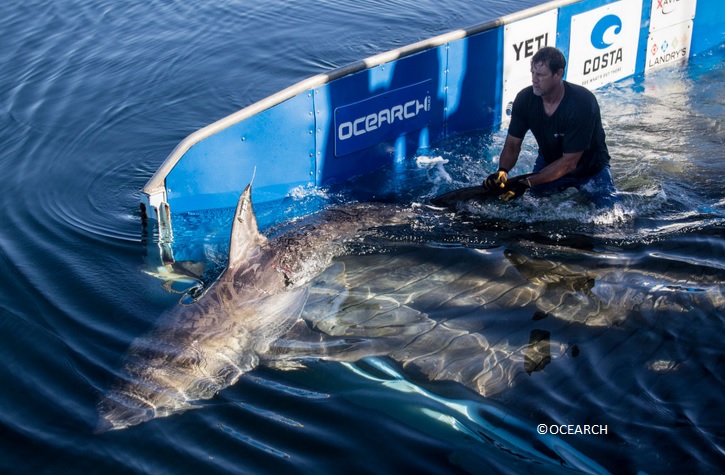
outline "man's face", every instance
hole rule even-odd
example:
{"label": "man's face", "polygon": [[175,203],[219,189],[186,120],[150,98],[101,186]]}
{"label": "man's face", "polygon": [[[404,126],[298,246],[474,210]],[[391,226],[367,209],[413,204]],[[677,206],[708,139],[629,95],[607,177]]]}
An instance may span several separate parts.
{"label": "man's face", "polygon": [[561,72],[552,73],[548,66],[543,63],[536,63],[531,66],[532,81],[533,91],[536,96],[545,96],[554,90],[562,79]]}

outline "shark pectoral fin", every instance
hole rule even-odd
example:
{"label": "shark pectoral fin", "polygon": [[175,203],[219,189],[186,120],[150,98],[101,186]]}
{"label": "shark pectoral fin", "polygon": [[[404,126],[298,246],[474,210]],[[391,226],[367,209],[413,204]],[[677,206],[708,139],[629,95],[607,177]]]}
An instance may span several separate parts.
{"label": "shark pectoral fin", "polygon": [[366,338],[399,337],[410,338],[432,328],[434,324],[427,315],[402,303],[396,298],[386,295],[377,295],[364,288],[352,292],[342,285],[327,287],[314,288],[313,294],[302,315],[315,330],[331,336],[344,336]]}
{"label": "shark pectoral fin", "polygon": [[230,244],[228,268],[231,269],[238,263],[245,259],[249,252],[256,247],[265,243],[266,239],[259,231],[255,213],[253,209],[251,197],[251,183],[244,190],[239,199],[236,209],[232,225]]}
{"label": "shark pectoral fin", "polygon": [[300,320],[282,337],[273,343],[268,356],[277,361],[265,363],[279,368],[279,362],[294,358],[317,358],[336,361],[355,361],[368,356],[385,355],[402,349],[419,335],[430,330],[435,324],[427,315],[399,303],[388,297],[352,296],[346,290],[344,295],[335,296],[333,291],[327,294],[319,287],[311,291],[311,295],[302,316],[305,320]]}
{"label": "shark pectoral fin", "polygon": [[[309,288],[303,287],[259,299],[257,304],[256,317],[265,327],[265,333],[272,335],[277,335],[282,334],[291,328],[300,317],[309,297]],[[280,329],[278,325],[284,326],[284,329]]]}
{"label": "shark pectoral fin", "polygon": [[436,324],[426,314],[407,306],[388,296],[377,296],[364,292],[352,292],[346,291],[346,298],[334,301],[334,313],[329,306],[325,311],[304,311],[310,330],[314,332],[319,341],[309,352],[319,358],[337,361],[354,361],[371,355],[386,355],[402,349],[420,335],[429,331]]}
{"label": "shark pectoral fin", "polygon": [[321,320],[337,314],[348,296],[348,291],[346,283],[345,268],[344,263],[335,263],[327,269],[319,276],[315,279],[309,287],[309,297],[301,315],[302,318],[312,322]]}
{"label": "shark pectoral fin", "polygon": [[298,321],[310,293],[307,287],[297,289],[266,297],[255,301],[256,312],[254,316],[256,321],[254,332],[258,335],[254,344],[254,350],[260,359],[267,359],[270,352],[276,340],[282,337],[293,328]]}

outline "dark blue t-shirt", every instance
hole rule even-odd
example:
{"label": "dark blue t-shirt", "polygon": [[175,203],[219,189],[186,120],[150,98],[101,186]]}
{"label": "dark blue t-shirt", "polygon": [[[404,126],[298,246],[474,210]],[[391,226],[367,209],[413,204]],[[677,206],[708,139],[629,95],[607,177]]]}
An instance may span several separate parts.
{"label": "dark blue t-shirt", "polygon": [[605,140],[605,134],[602,126],[599,106],[595,97],[588,89],[564,81],[565,91],[563,99],[551,117],[546,116],[542,99],[534,94],[532,85],[524,89],[516,96],[513,104],[511,120],[508,133],[514,137],[523,139],[527,131],[531,130],[539,146],[539,153],[548,165],[561,157],[565,153],[583,152],[576,169],[566,176],[587,177],[593,176],[609,164],[610,159]]}

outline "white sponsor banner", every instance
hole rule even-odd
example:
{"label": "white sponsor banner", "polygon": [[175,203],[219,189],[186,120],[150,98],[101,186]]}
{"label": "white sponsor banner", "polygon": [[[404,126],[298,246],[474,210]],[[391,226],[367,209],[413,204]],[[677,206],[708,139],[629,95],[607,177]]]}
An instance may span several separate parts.
{"label": "white sponsor banner", "polygon": [[530,61],[534,54],[541,48],[545,46],[555,46],[558,10],[554,9],[541,14],[505,25],[504,30],[504,55],[503,72],[502,121],[507,122],[510,118],[512,103],[517,93],[525,87],[531,85]]}
{"label": "white sponsor banner", "polygon": [[684,61],[689,57],[692,34],[693,20],[688,22],[680,23],[665,29],[659,29],[650,33],[648,40],[646,60],[645,68],[645,72],[665,66]]}
{"label": "white sponsor banner", "polygon": [[652,0],[652,4],[650,24],[650,32],[669,27],[681,23],[692,20],[695,16],[697,0]]}
{"label": "white sponsor banner", "polygon": [[593,89],[632,75],[635,70],[639,40],[642,9],[642,0],[622,0],[572,17],[569,55],[567,69],[567,80]]}

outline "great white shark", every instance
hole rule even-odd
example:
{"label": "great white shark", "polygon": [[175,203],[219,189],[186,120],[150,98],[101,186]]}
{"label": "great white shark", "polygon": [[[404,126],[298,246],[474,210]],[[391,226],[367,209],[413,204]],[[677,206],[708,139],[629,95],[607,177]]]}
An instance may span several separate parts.
{"label": "great white shark", "polygon": [[324,210],[307,223],[267,239],[258,229],[249,185],[240,197],[233,219],[227,268],[194,304],[175,307],[150,333],[138,339],[129,350],[119,375],[98,404],[98,432],[124,428],[196,407],[259,366],[294,368],[295,362],[309,358],[353,362],[369,356],[384,356],[396,361],[407,373],[422,379],[456,381],[486,397],[508,388],[519,374],[537,372],[553,360],[568,355],[570,344],[552,339],[549,331],[514,323],[524,329],[497,328],[486,321],[487,313],[530,306],[536,320],[551,315],[564,321],[598,328],[620,324],[636,305],[638,312],[691,305],[721,309],[723,304],[722,287],[716,283],[690,283],[625,267],[590,268],[530,258],[511,250],[468,252],[459,259],[437,259],[440,249],[416,247],[393,257],[383,254],[367,256],[348,255],[348,246],[357,244],[369,229],[410,224],[418,212],[411,206],[369,203],[353,204]]}
{"label": "great white shark", "polygon": [[342,252],[347,240],[354,238],[360,230],[386,224],[396,224],[410,220],[410,209],[398,206],[376,206],[361,204],[327,210],[315,223],[270,240],[260,233],[252,205],[250,184],[241,194],[233,220],[227,268],[194,304],[173,309],[151,332],[134,343],[130,349],[120,377],[99,404],[99,431],[124,428],[158,417],[165,416],[192,408],[197,401],[211,398],[221,390],[235,383],[241,375],[252,370],[260,364],[278,359],[271,352],[270,345],[301,323],[299,318],[308,298],[309,290],[305,285],[329,265],[332,258]]}

